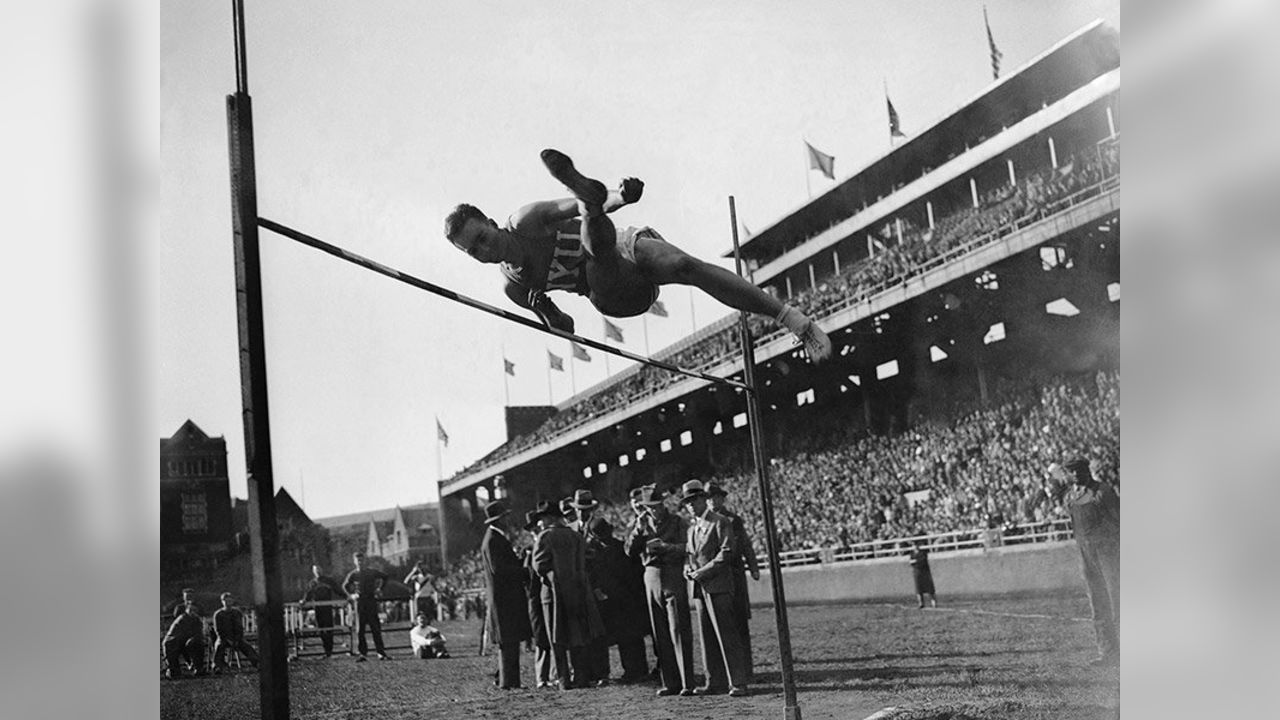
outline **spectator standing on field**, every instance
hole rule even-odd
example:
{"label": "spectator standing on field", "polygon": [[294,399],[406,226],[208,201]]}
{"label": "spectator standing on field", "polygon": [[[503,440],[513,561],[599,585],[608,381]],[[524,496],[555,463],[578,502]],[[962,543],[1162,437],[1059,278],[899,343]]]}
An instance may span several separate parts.
{"label": "spectator standing on field", "polygon": [[1062,465],[1051,465],[1050,473],[1073,484],[1065,491],[1064,502],[1069,511],[1076,540],[1082,559],[1082,568],[1091,604],[1099,655],[1093,662],[1094,666],[1115,667],[1119,665],[1120,571],[1120,500],[1111,486],[1095,480],[1087,460],[1076,456]]}
{"label": "spectator standing on field", "polygon": [[925,608],[925,595],[929,596],[932,607],[937,607],[935,587],[928,559],[928,552],[924,545],[922,540],[915,540],[914,548],[909,555],[909,562],[913,572],[913,579],[919,608]]}
{"label": "spectator standing on field", "polygon": [[[312,565],[313,580],[309,582],[306,592],[300,602],[305,605],[320,602],[334,601],[343,598],[345,594],[334,579],[322,573],[320,566]],[[325,658],[332,657],[333,648],[334,606],[328,605],[314,605],[315,624],[319,630]]]}
{"label": "spectator standing on field", "polygon": [[381,622],[378,611],[378,603],[381,590],[387,578],[386,574],[380,570],[365,567],[366,558],[364,552],[357,552],[352,555],[355,567],[345,578],[343,588],[354,600],[357,614],[358,642],[358,651],[357,662],[367,661],[368,646],[365,637],[365,627],[371,630],[377,655],[380,660],[391,660],[385,651],[381,630]]}

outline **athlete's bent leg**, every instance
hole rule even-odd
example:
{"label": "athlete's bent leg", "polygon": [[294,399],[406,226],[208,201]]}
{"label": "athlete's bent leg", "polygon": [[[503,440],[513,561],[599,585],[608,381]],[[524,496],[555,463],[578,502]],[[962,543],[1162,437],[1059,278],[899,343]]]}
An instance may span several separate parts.
{"label": "athlete's bent leg", "polygon": [[618,261],[616,228],[605,212],[604,205],[608,198],[608,190],[601,181],[582,175],[575,167],[572,160],[565,154],[553,149],[546,149],[541,152],[542,161],[552,176],[565,185],[579,202],[581,221],[581,242],[587,254],[606,267],[614,267]]}

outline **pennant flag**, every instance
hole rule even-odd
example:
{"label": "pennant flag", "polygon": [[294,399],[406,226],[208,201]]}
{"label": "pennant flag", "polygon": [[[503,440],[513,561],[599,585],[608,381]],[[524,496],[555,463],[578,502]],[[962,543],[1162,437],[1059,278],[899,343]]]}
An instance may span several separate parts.
{"label": "pennant flag", "polygon": [[623,336],[622,329],[618,326],[612,323],[607,319],[603,319],[604,323],[604,332],[606,339],[611,339],[620,342],[625,342]]}
{"label": "pennant flag", "polygon": [[511,361],[504,358],[503,360],[505,373],[508,375],[515,376],[515,364]]}
{"label": "pennant flag", "polygon": [[575,342],[571,341],[571,350],[574,358],[588,362],[592,359],[587,350]]}
{"label": "pennant flag", "polygon": [[806,141],[805,145],[809,152],[810,164],[810,169],[818,169],[828,178],[834,180],[834,157],[826,154],[816,149]]}
{"label": "pennant flag", "polygon": [[1003,56],[1002,52],[998,49],[995,43],[988,19],[986,6],[984,5],[983,9],[986,32],[989,45],[990,57],[993,79],[999,79],[1000,63]]}
{"label": "pennant flag", "polygon": [[744,222],[741,226],[744,235],[747,240],[753,237],[753,233]]}
{"label": "pennant flag", "polygon": [[449,437],[437,417],[436,420],[438,440],[447,447],[449,442]]}
{"label": "pennant flag", "polygon": [[659,317],[669,317],[668,313],[663,303],[659,300],[655,300],[649,309],[649,313]]}
{"label": "pennant flag", "polygon": [[889,128],[891,139],[895,137],[905,137],[905,135],[901,130],[899,116],[886,91],[886,100],[889,124]]}
{"label": "pennant flag", "polygon": [[564,372],[563,360],[564,359],[547,350],[549,366],[553,370]]}

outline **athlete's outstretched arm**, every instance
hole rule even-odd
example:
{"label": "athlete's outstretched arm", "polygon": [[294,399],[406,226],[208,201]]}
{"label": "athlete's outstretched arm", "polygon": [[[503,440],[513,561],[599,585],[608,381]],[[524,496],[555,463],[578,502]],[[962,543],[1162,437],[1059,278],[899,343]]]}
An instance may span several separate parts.
{"label": "athlete's outstretched arm", "polygon": [[530,289],[512,281],[508,280],[504,287],[504,292],[513,303],[520,307],[533,311],[546,326],[569,333],[574,333],[575,327],[573,318],[559,309],[544,291]]}

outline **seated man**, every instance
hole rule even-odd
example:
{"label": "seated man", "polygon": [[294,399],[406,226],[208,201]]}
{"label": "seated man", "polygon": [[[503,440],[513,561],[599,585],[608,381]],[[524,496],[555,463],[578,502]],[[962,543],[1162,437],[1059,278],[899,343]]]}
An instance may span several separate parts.
{"label": "seated man", "polygon": [[213,668],[215,675],[227,667],[227,653],[237,651],[243,654],[255,668],[258,664],[258,654],[244,639],[243,613],[234,606],[234,596],[229,592],[225,592],[220,597],[223,607],[214,613],[213,622],[216,639],[213,657]]}
{"label": "seated man", "polygon": [[410,629],[410,639],[415,657],[422,659],[441,658],[446,658],[450,657],[445,644],[445,638],[438,629],[430,625],[426,614],[419,612],[416,617],[416,625]]}
{"label": "seated man", "polygon": [[205,649],[203,621],[199,616],[194,605],[188,604],[181,607],[182,612],[176,616],[162,641],[162,652],[166,667],[164,677],[168,679],[177,679],[183,676],[180,660],[185,658],[192,666],[197,676],[205,674],[204,659]]}
{"label": "seated man", "polygon": [[648,226],[617,231],[607,214],[640,199],[644,184],[636,178],[625,178],[617,191],[610,192],[600,181],[580,175],[567,155],[551,149],[542,151],[542,159],[550,173],[573,193],[573,198],[532,203],[517,210],[502,228],[473,205],[459,204],[445,219],[445,235],[453,245],[484,264],[500,263],[506,280],[505,293],[516,305],[532,310],[547,327],[573,333],[575,321],[556,307],[546,294],[552,290],[563,290],[587,296],[600,313],[614,317],[631,317],[646,313],[658,297],[660,285],[675,284],[695,286],[731,308],[768,317],[790,330],[802,342],[813,363],[824,361],[831,353],[831,341],[812,319],[729,271],[684,253]]}

